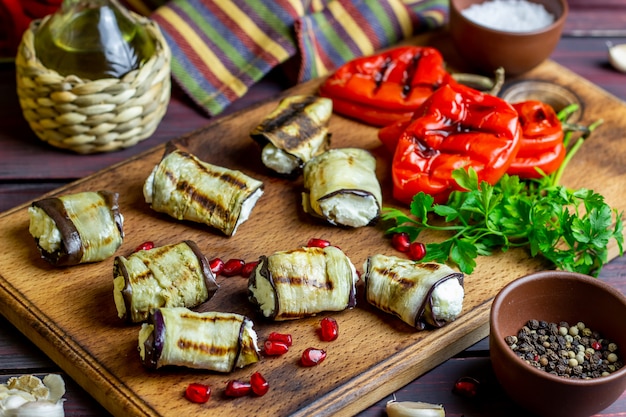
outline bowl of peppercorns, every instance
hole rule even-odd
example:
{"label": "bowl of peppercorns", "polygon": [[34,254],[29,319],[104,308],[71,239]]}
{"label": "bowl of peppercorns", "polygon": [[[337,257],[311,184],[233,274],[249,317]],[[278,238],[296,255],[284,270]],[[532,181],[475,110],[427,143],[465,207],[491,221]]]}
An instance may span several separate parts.
{"label": "bowl of peppercorns", "polygon": [[495,297],[491,306],[489,343],[492,366],[497,379],[508,396],[522,407],[539,416],[562,417],[587,417],[607,408],[626,390],[626,369],[624,362],[626,351],[626,298],[619,290],[597,278],[573,272],[557,271],[540,271],[515,280],[504,287]]}

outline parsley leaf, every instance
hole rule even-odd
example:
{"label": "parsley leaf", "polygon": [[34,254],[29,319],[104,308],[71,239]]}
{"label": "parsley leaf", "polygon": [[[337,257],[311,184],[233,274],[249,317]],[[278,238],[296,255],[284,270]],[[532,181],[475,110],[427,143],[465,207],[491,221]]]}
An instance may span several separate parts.
{"label": "parsley leaf", "polygon": [[[497,250],[505,252],[512,247],[526,247],[532,256],[542,256],[559,269],[578,272],[597,276],[608,258],[608,245],[611,240],[615,240],[622,256],[624,239],[623,232],[622,213],[610,207],[602,195],[587,189],[572,190],[558,184],[566,164],[598,123],[587,128],[574,144],[570,144],[566,160],[556,172],[536,180],[523,181],[517,176],[504,175],[495,186],[483,181],[479,184],[476,172],[472,169],[458,169],[453,172],[453,178],[464,191],[453,191],[446,204],[434,204],[433,197],[422,192],[415,195],[410,205],[410,216],[396,208],[384,208],[381,218],[385,221],[394,221],[396,225],[387,230],[387,234],[406,232],[412,241],[416,240],[423,231],[431,231],[449,234],[443,241],[426,244],[426,256],[421,260],[456,264],[463,273],[470,274],[475,269],[477,256],[489,256]],[[566,142],[571,141],[571,135],[566,135]]]}

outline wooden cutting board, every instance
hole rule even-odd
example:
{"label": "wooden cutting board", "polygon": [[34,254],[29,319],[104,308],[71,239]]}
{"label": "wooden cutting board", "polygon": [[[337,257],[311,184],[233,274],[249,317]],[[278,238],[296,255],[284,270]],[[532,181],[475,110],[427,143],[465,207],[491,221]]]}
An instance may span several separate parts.
{"label": "wooden cutting board", "polygon": [[[476,271],[465,279],[466,294],[462,316],[444,328],[419,332],[366,304],[360,290],[356,309],[307,319],[273,324],[257,317],[246,297],[247,279],[239,277],[217,279],[221,286],[215,297],[198,310],[234,311],[252,316],[261,343],[271,331],[291,333],[295,343],[285,356],[264,359],[259,363],[227,375],[195,370],[170,369],[148,372],[140,364],[137,351],[138,326],[123,325],[117,318],[112,295],[112,259],[94,264],[55,269],[42,260],[28,231],[27,204],[0,215],[0,312],[115,416],[198,416],[202,415],[239,416],[309,416],[352,415],[374,403],[488,335],[488,315],[492,299],[503,286],[518,277],[546,267],[520,249],[480,259]],[[381,226],[347,230],[323,224],[302,213],[300,206],[301,180],[275,179],[259,163],[259,149],[247,133],[277,105],[277,99],[218,121],[174,141],[206,161],[245,172],[265,182],[265,193],[248,219],[230,239],[204,226],[177,221],[152,211],[144,201],[141,186],[163,153],[164,145],[50,193],[57,196],[87,190],[107,189],[119,192],[126,238],[117,254],[127,254],[144,241],[153,240],[158,246],[194,239],[209,258],[256,260],[259,256],[304,245],[311,237],[325,238],[343,249],[360,271],[367,256],[378,253],[395,254]],[[581,122],[588,123],[602,118],[605,122],[569,166],[562,183],[572,187],[589,187],[603,194],[611,206],[626,210],[626,142],[622,137],[626,127],[626,104],[549,60],[525,76],[565,86],[581,98],[584,108]],[[390,194],[389,157],[376,139],[376,129],[334,115],[331,123],[332,147],[355,146],[371,150],[378,159],[377,174],[384,188],[385,206],[393,206]],[[272,387],[264,397],[224,398],[223,390],[229,378],[247,379],[255,371],[261,371]],[[214,388],[212,399],[204,405],[192,404],[182,397],[186,386],[192,382],[208,383]],[[340,338],[333,342],[320,342],[316,334],[319,319],[331,315],[340,323]],[[302,368],[297,364],[301,352],[310,345],[327,349],[328,358],[316,368]],[[299,86],[286,94],[315,92],[318,81]],[[424,242],[438,238],[432,235],[424,235]],[[611,248],[611,259],[617,255],[616,247]]]}

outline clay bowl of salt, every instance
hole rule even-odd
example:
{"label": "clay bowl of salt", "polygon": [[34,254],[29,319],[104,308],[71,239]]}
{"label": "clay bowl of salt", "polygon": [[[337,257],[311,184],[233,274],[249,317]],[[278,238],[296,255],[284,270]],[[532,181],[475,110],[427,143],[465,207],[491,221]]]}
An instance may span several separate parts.
{"label": "clay bowl of salt", "polygon": [[507,76],[514,76],[527,72],[540,64],[551,55],[559,40],[568,14],[567,0],[450,0],[449,31],[456,50],[471,69],[491,75],[497,68],[503,67]]}
{"label": "clay bowl of salt", "polygon": [[626,367],[624,363],[626,351],[626,297],[617,289],[597,278],[572,272],[550,270],[533,273],[512,281],[497,294],[491,306],[489,344],[492,367],[501,386],[511,399],[535,415],[545,417],[588,417],[605,409],[618,399],[626,388]]}

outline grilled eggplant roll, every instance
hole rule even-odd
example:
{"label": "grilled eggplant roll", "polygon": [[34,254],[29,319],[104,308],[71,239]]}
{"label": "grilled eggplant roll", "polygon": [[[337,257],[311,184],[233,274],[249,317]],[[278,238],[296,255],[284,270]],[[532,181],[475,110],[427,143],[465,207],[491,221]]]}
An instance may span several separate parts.
{"label": "grilled eggplant roll", "polygon": [[56,266],[69,266],[84,263],[101,261],[112,256],[122,243],[124,238],[123,225],[123,217],[120,213],[118,202],[118,194],[104,190],[92,192],[84,192],[53,198],[48,198],[33,202],[29,210],[29,231],[35,241],[43,259]]}
{"label": "grilled eggplant roll", "polygon": [[115,258],[113,270],[114,284],[114,299],[119,317],[131,323],[143,322],[147,319],[151,310],[160,307],[194,307],[208,300],[214,295],[218,288],[214,275],[210,268],[208,259],[201,252],[195,242],[187,240],[180,243],[136,252],[127,257],[119,256]]}
{"label": "grilled eggplant roll", "polygon": [[364,266],[364,276],[366,299],[372,305],[388,313],[396,315],[406,323],[420,330],[429,325],[433,327],[441,327],[450,322],[455,320],[461,312],[464,298],[463,274],[455,271],[446,265],[437,263],[420,263],[406,259],[378,254],[368,258]]}
{"label": "grilled eggplant roll", "polygon": [[379,218],[382,202],[381,187],[375,174],[376,160],[368,151],[356,148],[332,149],[312,159],[304,167],[304,183],[305,191],[302,196],[302,202],[304,211],[314,216],[323,218],[333,225],[352,227],[359,227],[371,224]]}
{"label": "grilled eggplant roll", "polygon": [[146,201],[155,211],[165,213],[179,220],[186,220],[205,224],[215,228],[229,236],[234,235],[238,227],[247,220],[256,203],[263,193],[263,183],[238,171],[216,166],[202,161],[192,154],[176,149],[168,149],[162,160],[157,164],[144,184],[144,196]]}
{"label": "grilled eggplant roll", "polygon": [[251,131],[250,135],[262,148],[261,158],[264,165],[279,174],[290,176],[299,175],[305,163],[315,156],[327,150],[329,146],[330,136],[328,129],[329,120],[332,114],[332,100],[313,95],[296,95],[282,99],[275,110],[271,113],[255,128]]}
{"label": "grilled eggplant roll", "polygon": [[262,256],[256,268],[249,278],[248,288],[250,301],[257,306],[262,316],[278,321],[302,318],[326,311],[341,311],[356,306],[355,294],[358,277],[355,267],[343,251],[333,245],[324,248],[312,247],[305,247],[293,250],[277,252],[269,256]]}
{"label": "grilled eggplant roll", "polygon": [[234,313],[212,312],[197,313],[183,307],[175,308],[158,308],[151,313],[148,323],[142,324],[138,339],[139,354],[143,365],[150,369],[157,369],[166,366],[176,366],[227,373],[239,368],[258,362],[260,358],[256,332],[250,319],[242,315]]}

